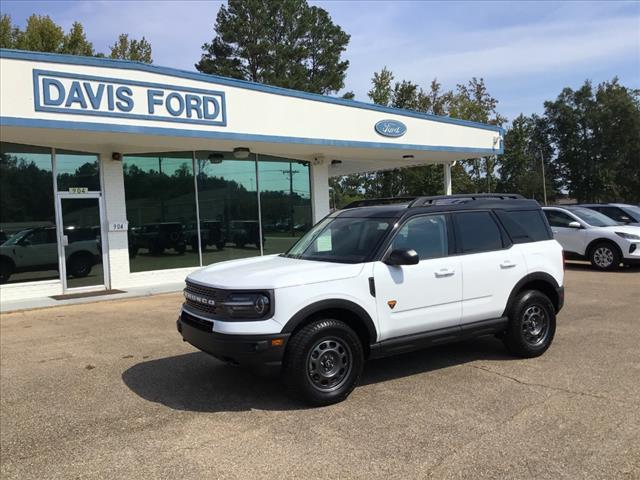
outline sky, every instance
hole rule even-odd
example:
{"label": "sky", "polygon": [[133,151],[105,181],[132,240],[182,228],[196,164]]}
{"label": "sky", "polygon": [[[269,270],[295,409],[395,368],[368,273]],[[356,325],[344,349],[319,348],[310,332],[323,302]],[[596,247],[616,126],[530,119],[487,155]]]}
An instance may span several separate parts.
{"label": "sky", "polygon": [[[411,80],[426,89],[435,77],[447,90],[474,77],[483,77],[490,94],[499,100],[498,111],[511,120],[519,114],[542,113],[544,100],[554,100],[564,87],[579,88],[587,78],[595,84],[618,77],[623,85],[640,89],[640,1],[564,2],[492,2],[310,1],[328,11],[335,23],[352,36],[345,55],[350,62],[343,91],[354,90],[357,100],[366,101],[373,73],[385,66],[393,72],[396,80]],[[144,36],[152,43],[154,64],[194,71],[203,45],[214,37],[213,26],[221,1],[22,1],[2,0],[0,11],[11,15],[13,22],[22,26],[31,13],[46,14],[67,30],[74,20],[81,21],[96,51],[108,52],[120,32],[137,38]]]}

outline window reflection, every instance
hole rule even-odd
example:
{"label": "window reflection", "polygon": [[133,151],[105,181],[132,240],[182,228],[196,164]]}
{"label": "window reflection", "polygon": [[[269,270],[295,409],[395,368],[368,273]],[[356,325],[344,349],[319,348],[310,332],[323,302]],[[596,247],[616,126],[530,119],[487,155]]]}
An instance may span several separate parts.
{"label": "window reflection", "polygon": [[203,262],[205,265],[220,261],[260,255],[260,234],[259,230],[255,156],[251,155],[246,159],[237,159],[230,153],[200,151],[195,154],[197,169],[197,178]]}
{"label": "window reflection", "polygon": [[134,272],[194,266],[199,265],[199,254],[197,250],[187,249],[187,241],[196,222],[195,196],[192,155],[189,151],[184,153],[162,153],[125,157],[123,162],[127,216],[129,223],[129,236],[130,270]]}
{"label": "window reflection", "polygon": [[55,223],[51,149],[6,143],[1,143],[0,148],[0,283],[15,283],[59,278],[58,269],[58,255]]}
{"label": "window reflection", "polygon": [[89,191],[100,191],[99,170],[99,160],[97,155],[93,154],[56,149],[56,161],[57,187],[59,192],[69,191],[70,188],[85,188]]}
{"label": "window reflection", "polygon": [[266,239],[264,248],[265,254],[281,253],[287,251],[294,242],[312,226],[311,200],[310,189],[310,171],[308,163],[295,161],[263,155],[258,155],[259,175],[263,233]]}

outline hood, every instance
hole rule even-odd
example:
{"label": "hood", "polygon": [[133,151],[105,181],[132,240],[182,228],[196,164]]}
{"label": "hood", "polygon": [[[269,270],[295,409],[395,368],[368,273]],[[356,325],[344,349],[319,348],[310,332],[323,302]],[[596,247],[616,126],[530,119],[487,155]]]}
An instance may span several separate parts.
{"label": "hood", "polygon": [[288,258],[275,255],[271,255],[217,263],[194,272],[186,278],[191,281],[209,286],[227,289],[272,289],[337,280],[359,276],[364,264],[348,264],[306,260]]}
{"label": "hood", "polygon": [[619,232],[637,235],[640,236],[640,226],[625,225],[621,225],[619,226],[615,226],[599,227],[607,230],[613,232]]}

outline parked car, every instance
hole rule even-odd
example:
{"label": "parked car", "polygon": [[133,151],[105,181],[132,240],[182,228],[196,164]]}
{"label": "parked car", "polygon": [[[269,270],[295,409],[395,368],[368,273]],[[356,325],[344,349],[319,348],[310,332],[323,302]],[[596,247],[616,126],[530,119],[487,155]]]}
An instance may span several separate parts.
{"label": "parked car", "polygon": [[[226,242],[224,232],[220,221],[205,220],[200,222],[200,241],[202,246],[202,250],[205,250],[207,246],[215,245],[218,250],[223,250]],[[193,223],[188,226],[186,233],[186,241],[194,251],[198,251],[197,223]]]}
{"label": "parked car", "polygon": [[135,249],[136,253],[141,248],[145,248],[153,255],[161,255],[166,249],[172,249],[180,254],[184,254],[186,250],[186,242],[182,224],[178,222],[162,222],[164,223],[147,224],[135,230],[135,238],[136,244]]}
{"label": "parked car", "polygon": [[292,393],[315,406],[343,401],[356,386],[365,360],[482,335],[498,335],[514,355],[531,358],[545,353],[554,338],[556,316],[564,303],[562,248],[554,239],[538,203],[520,196],[495,194],[425,197],[393,205],[373,205],[334,212],[312,228],[285,254],[241,259],[212,265],[190,274],[186,280],[185,297],[177,327],[184,341],[229,363],[279,367]]}
{"label": "parked car", "polygon": [[584,204],[579,206],[591,209],[603,214],[619,223],[634,226],[640,226],[640,207],[633,205],[617,203],[610,203],[608,204]]}
{"label": "parked car", "polygon": [[[256,248],[260,248],[260,233],[259,224],[257,221],[249,220],[236,220],[230,222],[229,237],[232,243],[234,243],[237,247],[242,248],[248,244],[256,245]],[[263,236],[263,242],[265,240]]]}
{"label": "parked car", "polygon": [[[53,270],[59,270],[56,228],[52,226],[26,229],[19,232],[12,236],[0,246],[0,283],[7,283],[13,274],[27,272]],[[65,228],[68,244],[65,249],[67,275],[78,278],[89,276],[93,266],[101,261],[101,251],[98,237],[93,228]]]}
{"label": "parked car", "polygon": [[631,265],[640,264],[640,227],[621,225],[614,220],[598,212],[582,206],[544,207],[543,210],[551,226],[555,238],[563,247],[567,259],[585,259],[590,261],[594,268],[601,270],[612,270],[618,268],[621,263]]}

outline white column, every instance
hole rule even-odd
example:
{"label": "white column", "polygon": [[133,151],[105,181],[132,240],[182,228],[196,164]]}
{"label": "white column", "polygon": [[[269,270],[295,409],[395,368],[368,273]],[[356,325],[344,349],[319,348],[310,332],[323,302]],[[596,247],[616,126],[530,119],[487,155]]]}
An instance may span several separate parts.
{"label": "white column", "polygon": [[[108,229],[108,225],[114,222],[123,222],[127,221],[125,198],[124,181],[122,161],[111,160],[112,152],[100,152],[100,159],[102,178],[102,184],[103,206]],[[121,288],[127,284],[130,272],[129,265],[128,242],[128,232],[107,232],[107,240],[110,284],[111,288]]]}
{"label": "white column", "polygon": [[444,194],[447,195],[451,195],[452,193],[452,183],[451,174],[452,162],[447,162],[443,164],[444,170]]}
{"label": "white column", "polygon": [[313,221],[314,224],[318,222],[328,214],[330,210],[329,191],[329,185],[328,162],[323,159],[317,159],[311,163],[311,198]]}

